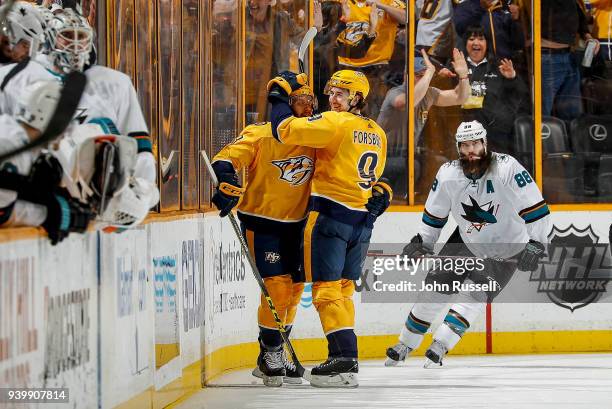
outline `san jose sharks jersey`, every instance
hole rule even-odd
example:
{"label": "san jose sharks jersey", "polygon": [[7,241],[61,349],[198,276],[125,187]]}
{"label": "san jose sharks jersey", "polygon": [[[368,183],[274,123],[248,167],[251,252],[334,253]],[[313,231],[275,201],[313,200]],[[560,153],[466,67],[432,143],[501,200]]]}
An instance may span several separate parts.
{"label": "san jose sharks jersey", "polygon": [[387,143],[385,131],[373,120],[353,113],[329,111],[306,118],[288,117],[277,126],[277,134],[280,141],[286,144],[296,144],[317,148],[315,168],[312,184],[313,209],[336,218],[348,224],[356,224],[364,221],[368,213],[364,205],[372,195],[371,187],[382,175],[386,161]]}
{"label": "san jose sharks jersey", "polygon": [[480,257],[490,257],[507,258],[518,254],[530,239],[545,243],[550,229],[549,209],[532,177],[516,159],[508,155],[493,152],[491,165],[482,177],[474,181],[466,177],[458,160],[446,163],[438,171],[425,205],[420,233],[425,243],[436,243],[450,213],[457,224],[462,238],[471,252]]}
{"label": "san jose sharks jersey", "polygon": [[230,162],[235,171],[247,169],[247,181],[244,194],[237,208],[239,217],[250,229],[257,230],[257,225],[267,227],[281,223],[299,222],[305,219],[307,210],[311,178],[314,171],[315,150],[307,147],[281,144],[272,136],[271,123],[260,123],[247,126],[233,143],[227,145],[213,158],[213,162],[222,161]]}
{"label": "san jose sharks jersey", "polygon": [[[113,121],[121,135],[140,137],[148,135],[148,129],[138,99],[136,92],[129,77],[125,74],[109,68],[97,65],[90,68],[84,72],[87,78],[87,84],[74,117],[78,123],[85,123],[94,118],[108,118]],[[0,113],[14,115],[18,100],[26,87],[36,81],[63,80],[62,76],[53,72],[46,67],[43,59],[36,59],[28,63],[25,67],[6,82],[4,89],[0,94]],[[0,83],[2,83],[15,64],[0,68]]]}

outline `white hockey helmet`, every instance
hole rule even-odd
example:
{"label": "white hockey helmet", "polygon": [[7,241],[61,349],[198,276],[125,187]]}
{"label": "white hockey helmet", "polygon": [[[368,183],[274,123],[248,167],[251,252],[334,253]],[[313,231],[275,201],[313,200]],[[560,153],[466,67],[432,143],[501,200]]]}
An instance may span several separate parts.
{"label": "white hockey helmet", "polygon": [[459,126],[455,135],[457,151],[459,152],[460,142],[473,141],[482,139],[485,150],[485,154],[487,149],[487,132],[483,125],[475,120],[470,122],[462,122]]}
{"label": "white hockey helmet", "polygon": [[51,23],[54,18],[54,15],[50,9],[41,5],[42,6],[38,6],[38,17],[42,27],[44,40],[43,41],[40,52],[44,54],[48,54],[52,47],[54,38],[52,34]]}
{"label": "white hockey helmet", "polygon": [[54,113],[60,98],[62,87],[58,81],[52,80],[46,81],[37,81],[27,86],[18,102],[18,106],[16,115],[16,119],[42,132],[45,130]]}
{"label": "white hockey helmet", "polygon": [[11,47],[15,47],[22,41],[29,43],[30,56],[34,56],[39,50],[41,45],[44,41],[44,31],[41,23],[38,6],[27,2],[20,1],[15,3],[14,7],[8,12],[6,19],[3,25],[3,31],[9,40]]}
{"label": "white hockey helmet", "polygon": [[93,31],[88,22],[84,17],[78,14],[72,9],[69,8],[54,16],[50,23],[49,31],[51,46],[50,55],[55,66],[67,74],[76,71],[83,71],[85,65],[89,60],[89,55],[93,45]]}

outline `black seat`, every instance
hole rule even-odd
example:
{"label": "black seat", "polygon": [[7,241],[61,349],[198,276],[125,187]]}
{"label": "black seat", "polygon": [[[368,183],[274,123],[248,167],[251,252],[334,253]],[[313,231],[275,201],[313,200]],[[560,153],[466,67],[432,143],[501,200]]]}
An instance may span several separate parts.
{"label": "black seat", "polygon": [[[571,152],[567,129],[564,122],[557,118],[545,116],[542,120],[542,146],[543,152],[542,156],[543,162],[542,168],[544,179],[544,189],[543,194],[546,200],[553,203],[568,203],[580,201],[584,194],[584,184],[583,180],[584,158]],[[523,116],[516,119],[515,124],[515,140],[516,148],[519,153],[517,159],[533,174],[533,158],[534,144],[533,121],[532,116]]]}
{"label": "black seat", "polygon": [[587,114],[594,115],[612,115],[612,83],[609,79],[597,78],[592,78],[584,80],[581,89],[582,87],[582,95],[585,100],[585,110]]}
{"label": "black seat", "polygon": [[571,121],[571,139],[573,151],[584,156],[585,160],[584,181],[586,193],[596,201],[608,201],[612,199],[612,174],[610,161],[612,161],[612,115],[595,116],[591,115],[587,115]]}

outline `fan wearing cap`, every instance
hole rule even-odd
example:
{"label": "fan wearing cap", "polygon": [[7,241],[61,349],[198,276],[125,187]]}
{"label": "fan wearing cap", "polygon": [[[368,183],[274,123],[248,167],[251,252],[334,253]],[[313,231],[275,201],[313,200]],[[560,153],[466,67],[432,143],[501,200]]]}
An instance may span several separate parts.
{"label": "fan wearing cap", "polygon": [[292,115],[286,96],[305,82],[305,75],[283,72],[268,84],[269,100],[272,104],[272,130],[274,137],[284,144],[294,144],[316,148],[316,159],[310,199],[310,210],[303,235],[303,260],[306,281],[312,282],[313,304],[317,310],[328,342],[329,354],[327,361],[312,369],[311,385],[321,387],[358,387],[357,339],[354,331],[355,313],[352,298],[355,288],[354,281],[359,278],[371,236],[374,220],[384,212],[390,203],[392,191],[388,184],[379,180],[385,167],[387,142],[385,132],[375,121],[360,114],[369,92],[369,84],[365,75],[359,71],[342,70],[333,74],[325,87],[331,110],[308,118],[297,118]]}
{"label": "fan wearing cap", "polygon": [[[487,302],[491,301],[504,289],[516,270],[535,271],[544,252],[550,225],[549,209],[532,177],[512,156],[489,151],[487,147],[487,132],[478,121],[462,122],[456,132],[456,144],[459,158],[441,166],[434,180],[425,205],[420,231],[404,249],[403,254],[413,260],[431,255],[450,214],[458,225],[438,255],[469,258],[474,262],[470,268],[464,263],[462,268],[443,269],[435,266],[426,274],[425,283],[438,284],[438,291],[422,292],[403,325],[398,343],[387,350],[386,366],[395,366],[420,345],[433,320],[448,303],[453,303],[443,322],[433,335],[433,341],[426,353],[426,366],[442,364],[442,359],[459,341],[463,335],[482,313]],[[481,290],[463,291],[457,287],[465,282],[482,285]],[[481,265],[473,259],[481,260]],[[448,286],[448,292],[442,285]]]}
{"label": "fan wearing cap", "polygon": [[[233,143],[226,145],[213,159],[212,166],[220,183],[212,200],[223,218],[238,204],[238,217],[241,222],[243,234],[279,315],[287,330],[291,330],[304,285],[301,272],[300,257],[301,233],[306,219],[311,180],[314,170],[315,150],[309,147],[282,144],[273,137],[270,122],[248,125]],[[301,378],[292,362],[287,359],[282,348],[282,338],[265,298],[262,295],[258,313],[260,355],[253,375],[262,378],[265,386],[280,386],[284,383],[301,383]],[[311,116],[317,106],[313,91],[307,84],[289,94],[288,102],[292,112],[297,118]],[[238,174],[242,170],[247,170],[246,186],[242,188],[238,182]]]}
{"label": "fan wearing cap", "polygon": [[[39,149],[34,149],[18,155],[0,164],[0,226],[42,226],[46,231],[52,244],[56,244],[73,232],[85,232],[94,214],[88,206],[70,197],[70,194],[60,187],[62,172],[61,166],[53,157]],[[40,81],[32,84],[25,89],[19,102],[16,117],[0,114],[0,126],[3,131],[0,135],[0,153],[5,153],[21,147],[39,138],[49,122],[55,110],[60,95],[61,85],[54,81]],[[28,176],[19,178],[16,182],[11,182],[19,175]]]}

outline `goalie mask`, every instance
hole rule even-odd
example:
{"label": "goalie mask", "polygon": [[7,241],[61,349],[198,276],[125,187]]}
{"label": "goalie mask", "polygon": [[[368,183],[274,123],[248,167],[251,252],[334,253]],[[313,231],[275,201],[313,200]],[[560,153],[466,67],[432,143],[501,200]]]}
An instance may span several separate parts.
{"label": "goalie mask", "polygon": [[55,15],[49,26],[49,36],[51,44],[50,56],[54,65],[66,74],[76,71],[83,71],[85,65],[89,60],[89,55],[93,45],[93,31],[86,19],[78,14],[72,9],[65,9],[62,13]]}

